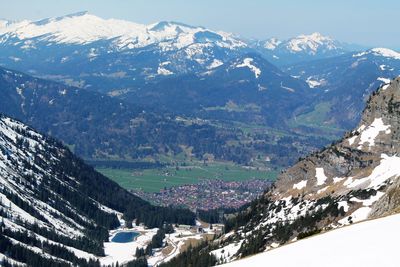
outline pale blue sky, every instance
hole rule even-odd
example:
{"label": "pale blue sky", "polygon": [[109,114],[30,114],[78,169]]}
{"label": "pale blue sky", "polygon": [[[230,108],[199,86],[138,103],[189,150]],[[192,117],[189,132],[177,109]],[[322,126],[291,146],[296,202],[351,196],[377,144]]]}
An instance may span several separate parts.
{"label": "pale blue sky", "polygon": [[169,20],[204,26],[212,29],[228,31],[248,38],[252,37],[262,39],[271,37],[286,38],[303,33],[311,33],[317,31],[343,41],[375,46],[384,46],[394,48],[400,48],[400,32],[399,28],[400,6],[400,1],[396,0],[286,0],[273,1],[265,0],[248,0],[244,1],[234,0],[145,0],[67,0],[0,0],[0,17],[19,20],[24,19],[32,20],[62,15],[86,10],[95,15],[105,18],[118,18],[146,24],[162,20]]}

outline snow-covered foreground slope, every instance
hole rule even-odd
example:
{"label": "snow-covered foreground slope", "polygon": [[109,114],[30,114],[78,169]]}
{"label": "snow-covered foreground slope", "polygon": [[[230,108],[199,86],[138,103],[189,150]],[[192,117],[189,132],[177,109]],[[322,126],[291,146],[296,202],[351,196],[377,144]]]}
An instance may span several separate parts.
{"label": "snow-covered foreground slope", "polygon": [[272,266],[323,267],[352,266],[375,267],[379,266],[392,267],[399,266],[398,251],[398,247],[395,245],[400,238],[400,232],[398,228],[400,224],[400,214],[364,222],[339,229],[315,236],[266,252],[223,265],[227,267],[249,266],[253,267],[262,266]]}

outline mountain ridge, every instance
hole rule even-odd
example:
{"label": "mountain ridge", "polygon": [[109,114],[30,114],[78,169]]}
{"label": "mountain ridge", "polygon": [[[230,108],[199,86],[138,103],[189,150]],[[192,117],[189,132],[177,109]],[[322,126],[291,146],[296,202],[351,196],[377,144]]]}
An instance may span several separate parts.
{"label": "mountain ridge", "polygon": [[[382,86],[372,94],[363,113],[363,117],[356,129],[346,134],[342,139],[319,151],[313,153],[282,173],[278,178],[272,190],[266,192],[264,196],[250,205],[248,209],[238,213],[236,218],[228,219],[227,229],[233,230],[220,239],[221,245],[213,251],[221,263],[265,251],[313,234],[373,218],[377,218],[398,212],[399,196],[398,192],[400,176],[399,137],[400,121],[398,120],[400,97],[400,76],[389,83]],[[223,252],[225,247],[229,255]]]}
{"label": "mountain ridge", "polygon": [[175,223],[194,224],[194,214],[186,210],[175,210],[168,208],[155,207],[128,192],[87,165],[56,140],[41,134],[20,122],[0,114],[0,215],[1,219],[0,230],[0,253],[15,261],[25,263],[29,266],[101,266],[99,261],[104,255],[104,242],[108,241],[109,230],[117,228],[123,221],[130,222],[134,220],[151,228],[160,227],[165,223]]}

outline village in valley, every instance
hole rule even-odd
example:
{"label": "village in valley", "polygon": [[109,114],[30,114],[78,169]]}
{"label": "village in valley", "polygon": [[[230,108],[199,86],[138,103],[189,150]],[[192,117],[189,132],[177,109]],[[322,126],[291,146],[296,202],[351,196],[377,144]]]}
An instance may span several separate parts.
{"label": "village in valley", "polygon": [[218,179],[205,179],[196,184],[190,184],[161,189],[159,192],[146,192],[139,190],[130,190],[135,194],[157,205],[164,206],[184,207],[195,210],[234,209],[236,209],[250,202],[259,196],[271,185],[271,181],[264,179],[254,179],[242,181],[225,181]]}

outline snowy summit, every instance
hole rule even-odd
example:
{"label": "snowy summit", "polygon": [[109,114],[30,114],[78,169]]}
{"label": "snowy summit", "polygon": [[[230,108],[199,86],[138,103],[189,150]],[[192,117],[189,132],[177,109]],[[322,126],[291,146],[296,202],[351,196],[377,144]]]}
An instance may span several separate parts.
{"label": "snowy summit", "polygon": [[144,47],[158,42],[162,47],[164,42],[169,42],[176,48],[181,48],[189,45],[195,42],[215,42],[218,46],[234,48],[246,46],[244,43],[234,38],[228,33],[211,31],[201,27],[196,27],[174,22],[161,22],[148,25],[139,24],[133,22],[115,19],[103,19],[85,12],[77,13],[55,18],[51,18],[38,21],[25,21],[7,24],[7,27],[0,27],[0,36],[4,36],[0,39],[1,43],[16,39],[21,41],[32,40],[36,38],[40,41],[46,41],[64,44],[86,44],[95,42],[101,40],[112,40],[119,49],[126,48],[130,49]]}

